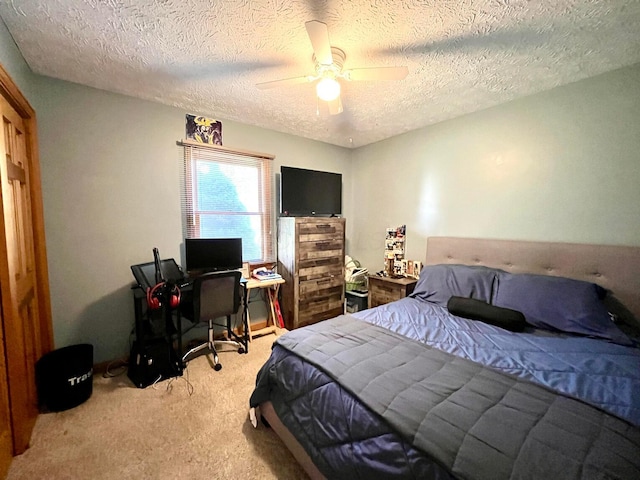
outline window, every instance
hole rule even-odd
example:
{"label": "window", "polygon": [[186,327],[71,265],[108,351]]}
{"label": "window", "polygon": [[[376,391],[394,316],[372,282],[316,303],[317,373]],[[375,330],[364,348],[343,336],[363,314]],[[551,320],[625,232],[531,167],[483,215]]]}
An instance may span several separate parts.
{"label": "window", "polygon": [[185,238],[243,238],[243,261],[269,260],[273,258],[271,223],[271,163],[274,156],[232,150],[222,147],[183,142],[184,150],[182,211],[183,215],[183,233]]}

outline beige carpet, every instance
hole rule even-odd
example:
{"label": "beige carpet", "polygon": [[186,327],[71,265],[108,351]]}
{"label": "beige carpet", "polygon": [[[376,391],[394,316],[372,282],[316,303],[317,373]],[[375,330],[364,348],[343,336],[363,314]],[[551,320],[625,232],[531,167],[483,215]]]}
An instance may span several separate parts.
{"label": "beige carpet", "polygon": [[223,479],[230,478],[263,479],[304,479],[308,477],[272,431],[261,425],[255,430],[248,420],[248,400],[252,392],[257,372],[268,357],[275,335],[268,335],[255,339],[250,345],[249,354],[240,355],[233,351],[222,351],[219,357],[223,367],[218,373],[212,370],[206,357],[198,357],[189,363],[183,377],[166,380],[145,389],[136,389],[125,374],[110,378],[95,375],[92,396],[82,405],[64,412],[43,414],[39,416],[32,436],[30,448],[23,454],[13,459],[8,476],[8,480],[25,479]]}

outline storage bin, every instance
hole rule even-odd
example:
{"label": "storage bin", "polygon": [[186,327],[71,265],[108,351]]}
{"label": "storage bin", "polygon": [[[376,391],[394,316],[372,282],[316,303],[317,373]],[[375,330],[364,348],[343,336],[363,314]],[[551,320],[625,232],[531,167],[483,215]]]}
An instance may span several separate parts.
{"label": "storage bin", "polygon": [[363,310],[367,308],[368,300],[368,291],[356,291],[353,290],[345,292],[346,304],[346,313],[354,313],[358,311]]}

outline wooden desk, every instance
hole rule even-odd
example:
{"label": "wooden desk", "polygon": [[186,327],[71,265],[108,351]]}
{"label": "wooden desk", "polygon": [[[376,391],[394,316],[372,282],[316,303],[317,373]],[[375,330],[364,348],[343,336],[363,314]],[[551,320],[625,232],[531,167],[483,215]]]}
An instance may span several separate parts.
{"label": "wooden desk", "polygon": [[268,301],[269,309],[267,319],[267,326],[256,331],[252,331],[250,322],[248,304],[246,309],[248,336],[251,342],[254,336],[259,336],[272,333],[276,334],[276,313],[275,309],[274,298],[277,299],[279,289],[281,284],[285,283],[285,279],[267,280],[248,279],[244,284],[245,292],[245,299],[248,301],[250,290],[257,288],[264,289],[269,289],[268,296]]}

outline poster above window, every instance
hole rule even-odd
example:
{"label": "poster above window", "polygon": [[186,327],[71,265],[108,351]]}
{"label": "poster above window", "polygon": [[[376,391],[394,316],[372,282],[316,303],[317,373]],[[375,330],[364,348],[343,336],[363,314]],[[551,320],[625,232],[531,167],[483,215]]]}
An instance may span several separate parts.
{"label": "poster above window", "polygon": [[216,145],[222,145],[222,125],[221,121],[201,116],[186,114],[186,138],[201,143]]}

